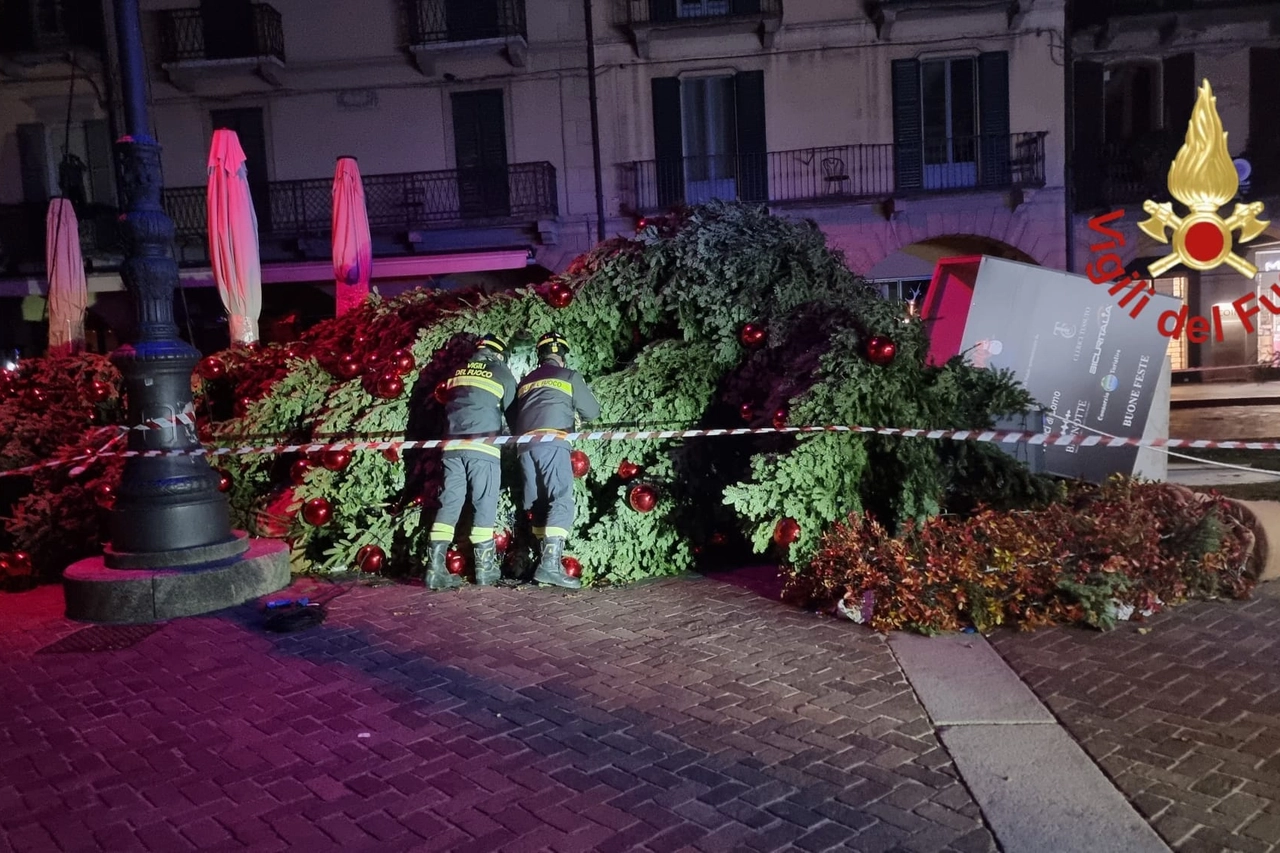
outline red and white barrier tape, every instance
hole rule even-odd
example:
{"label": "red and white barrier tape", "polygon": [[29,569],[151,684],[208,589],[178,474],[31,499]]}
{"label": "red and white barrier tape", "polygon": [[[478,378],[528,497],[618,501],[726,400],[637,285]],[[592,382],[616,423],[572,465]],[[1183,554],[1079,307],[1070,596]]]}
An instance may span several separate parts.
{"label": "red and white barrier tape", "polygon": [[704,437],[836,432],[989,443],[1116,448],[1121,447],[1280,450],[1280,441],[1258,441],[1182,439],[1146,439],[1060,433],[1041,433],[991,430],[939,430],[830,425],[825,426],[626,431],[581,431],[558,435],[528,435],[465,439],[343,441],[325,444],[301,444],[200,448],[188,450],[141,450],[109,451],[53,460],[0,473],[0,477],[13,476],[101,457],[126,457],[199,456],[212,457],[294,453],[314,453],[331,451],[451,449],[465,442],[497,445],[539,443],[561,440],[659,440]]}

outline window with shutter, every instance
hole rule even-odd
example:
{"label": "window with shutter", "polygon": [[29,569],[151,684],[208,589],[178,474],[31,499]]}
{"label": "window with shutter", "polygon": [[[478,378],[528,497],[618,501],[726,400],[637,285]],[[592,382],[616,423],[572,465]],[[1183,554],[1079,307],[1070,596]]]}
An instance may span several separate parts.
{"label": "window with shutter", "polygon": [[990,187],[1005,187],[1011,184],[1011,142],[1010,131],[1008,54],[1004,52],[981,53],[978,60],[979,98],[979,184]]}
{"label": "window with shutter", "polygon": [[452,108],[460,210],[462,218],[502,218],[510,215],[510,197],[505,124],[505,101],[502,89],[453,93]]}
{"label": "window with shutter", "polygon": [[743,201],[765,202],[769,199],[767,142],[766,137],[764,80],[763,70],[738,73],[734,78],[736,123],[738,198]]}
{"label": "window with shutter", "polygon": [[51,174],[47,148],[46,130],[43,124],[21,124],[16,128],[24,200],[30,204],[42,205],[49,200],[51,193]]}
{"label": "window with shutter", "polygon": [[681,202],[684,198],[683,159],[684,155],[680,79],[673,77],[655,78],[651,81],[651,90],[655,147],[656,199],[659,207],[666,208]]}
{"label": "window with shutter", "polygon": [[923,141],[921,103],[921,82],[920,63],[916,60],[895,60],[892,65],[895,185],[898,191],[907,191],[921,188],[923,184]]}

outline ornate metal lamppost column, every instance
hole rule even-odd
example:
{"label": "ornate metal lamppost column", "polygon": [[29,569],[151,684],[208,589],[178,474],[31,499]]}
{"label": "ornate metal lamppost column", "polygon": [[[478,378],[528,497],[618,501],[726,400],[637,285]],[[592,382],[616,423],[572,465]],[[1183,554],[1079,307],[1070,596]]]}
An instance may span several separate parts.
{"label": "ornate metal lamppost column", "polygon": [[[138,0],[113,0],[127,135],[115,144],[123,207],[121,226],[127,248],[121,276],[136,308],[136,342],[119,348],[111,357],[126,381],[130,426],[194,413],[190,381],[199,352],[180,339],[173,315],[174,288],[179,284],[178,266],[171,253],[175,225],[162,208],[160,147],[150,134],[145,88],[145,69]],[[130,457],[126,464],[111,517],[111,545],[105,558],[108,568],[150,569],[192,567],[234,559],[248,549],[247,539],[231,532],[228,501],[218,488],[219,477],[200,455]],[[129,450],[191,451],[200,447],[194,424],[175,423],[163,428],[129,431]]]}

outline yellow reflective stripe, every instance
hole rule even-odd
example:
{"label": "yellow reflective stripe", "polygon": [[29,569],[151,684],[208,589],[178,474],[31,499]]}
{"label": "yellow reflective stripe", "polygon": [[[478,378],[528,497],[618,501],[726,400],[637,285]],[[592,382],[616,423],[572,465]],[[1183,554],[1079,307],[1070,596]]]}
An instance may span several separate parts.
{"label": "yellow reflective stripe", "polygon": [[568,435],[567,431],[551,428],[537,428],[529,431],[527,434],[531,435],[544,434],[552,434],[564,437]]}
{"label": "yellow reflective stripe", "polygon": [[534,389],[543,388],[548,388],[559,391],[572,396],[573,391],[571,383],[565,380],[548,378],[529,382],[520,387],[518,395],[523,396]]}
{"label": "yellow reflective stripe", "polygon": [[546,528],[542,527],[536,527],[536,526],[531,529],[535,536],[540,538],[545,535]]}
{"label": "yellow reflective stripe", "polygon": [[455,530],[454,526],[437,522],[433,524],[429,534],[429,538],[434,541],[451,541],[454,535]]}
{"label": "yellow reflective stripe", "polygon": [[548,538],[567,538],[569,532],[567,529],[556,527],[545,527],[545,536]]}
{"label": "yellow reflective stripe", "polygon": [[470,535],[470,539],[473,544],[479,544],[491,540],[494,536],[494,528],[490,527],[485,528],[473,527]]}
{"label": "yellow reflective stripe", "polygon": [[450,389],[463,386],[479,388],[495,395],[500,399],[505,395],[501,384],[494,380],[477,377],[459,377],[455,376],[446,381],[446,388]]}
{"label": "yellow reflective stripe", "polygon": [[475,451],[491,455],[497,457],[501,457],[501,449],[497,446],[481,442],[465,440],[455,440],[457,444],[452,444],[446,445],[443,449],[444,452],[455,451]]}

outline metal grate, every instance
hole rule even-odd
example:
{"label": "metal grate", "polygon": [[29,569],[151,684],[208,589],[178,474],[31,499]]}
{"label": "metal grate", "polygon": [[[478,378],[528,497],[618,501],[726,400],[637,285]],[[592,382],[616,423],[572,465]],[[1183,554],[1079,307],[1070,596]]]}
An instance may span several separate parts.
{"label": "metal grate", "polygon": [[39,649],[37,653],[88,653],[114,651],[130,648],[149,636],[163,628],[164,624],[148,624],[144,625],[99,625],[87,627],[49,645]]}

